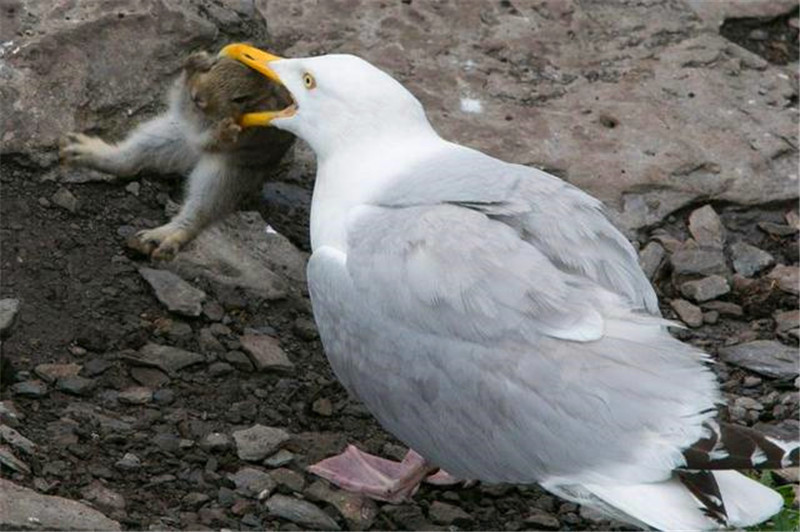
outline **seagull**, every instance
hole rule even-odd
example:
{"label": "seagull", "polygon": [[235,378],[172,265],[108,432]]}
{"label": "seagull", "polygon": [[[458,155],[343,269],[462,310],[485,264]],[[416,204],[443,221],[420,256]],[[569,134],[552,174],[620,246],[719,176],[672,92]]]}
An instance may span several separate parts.
{"label": "seagull", "polygon": [[708,355],[668,334],[669,322],[660,316],[656,294],[639,266],[634,248],[606,217],[601,202],[573,186],[536,168],[509,163],[441,138],[432,127],[420,102],[394,78],[359,57],[341,54],[285,59],[238,42],[227,46],[219,53],[244,63],[287,89],[294,103],[284,109],[253,112],[241,118],[243,127],[273,126],[293,133],[311,145],[318,162],[310,218],[311,255],[306,272],[314,315],[328,360],[342,385],[365,405],[383,426],[412,449],[402,462],[394,462],[350,448],[309,468],[343,488],[383,500],[399,501],[412,496],[419,483],[440,468],[454,478],[496,483],[538,484],[562,498],[599,509],[607,515],[646,528],[691,530],[749,526],[765,521],[783,507],[780,494],[735,470],[777,468],[798,464],[798,445],[716,420],[721,397]]}

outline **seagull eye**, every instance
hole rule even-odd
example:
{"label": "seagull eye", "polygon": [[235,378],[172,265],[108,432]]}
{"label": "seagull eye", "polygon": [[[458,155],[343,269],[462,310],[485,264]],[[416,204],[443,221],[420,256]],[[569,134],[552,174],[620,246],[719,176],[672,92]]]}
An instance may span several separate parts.
{"label": "seagull eye", "polygon": [[308,89],[312,89],[316,87],[316,82],[313,76],[309,73],[305,73],[303,76],[303,82],[304,86]]}

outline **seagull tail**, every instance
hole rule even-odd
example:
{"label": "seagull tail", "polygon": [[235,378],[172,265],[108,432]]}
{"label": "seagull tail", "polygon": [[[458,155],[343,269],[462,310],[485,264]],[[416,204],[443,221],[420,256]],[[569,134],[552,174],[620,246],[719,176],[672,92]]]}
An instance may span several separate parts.
{"label": "seagull tail", "polygon": [[765,521],[781,510],[784,501],[779,493],[736,471],[697,472],[700,477],[709,476],[703,481],[713,483],[718,489],[719,498],[707,494],[698,496],[693,484],[677,474],[664,482],[619,486],[597,485],[586,485],[582,487],[591,494],[591,499],[582,501],[594,506],[615,518],[624,520],[640,526],[650,527],[661,530],[714,530],[727,527],[743,527],[752,526]]}

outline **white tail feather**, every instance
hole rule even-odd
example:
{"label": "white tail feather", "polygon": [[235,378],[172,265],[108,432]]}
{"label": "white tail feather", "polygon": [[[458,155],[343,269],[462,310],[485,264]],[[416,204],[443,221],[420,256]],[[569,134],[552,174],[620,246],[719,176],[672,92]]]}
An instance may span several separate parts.
{"label": "white tail feather", "polygon": [[[584,485],[585,489],[601,500],[630,516],[630,521],[642,523],[659,530],[713,530],[721,528],[720,523],[705,515],[698,501],[678,479],[674,477],[664,482],[632,485],[611,486],[605,485]],[[730,526],[740,527],[751,526],[765,521],[781,509],[783,502],[781,496],[773,490],[735,471],[713,471],[728,515]]]}

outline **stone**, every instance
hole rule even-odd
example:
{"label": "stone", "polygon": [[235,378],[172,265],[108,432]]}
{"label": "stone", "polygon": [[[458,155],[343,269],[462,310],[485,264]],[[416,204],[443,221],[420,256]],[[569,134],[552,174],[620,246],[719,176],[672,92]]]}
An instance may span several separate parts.
{"label": "stone", "polygon": [[774,257],[769,253],[749,244],[741,242],[737,242],[730,247],[733,265],[735,271],[745,277],[751,277],[768,267],[774,264]]}
{"label": "stone", "polygon": [[61,378],[56,382],[56,388],[61,391],[74,395],[83,396],[91,394],[96,386],[96,382],[92,379],[80,376],[73,376],[69,377]]}
{"label": "stone", "polygon": [[195,317],[200,315],[202,311],[202,303],[206,298],[205,292],[194,287],[175,274],[169,271],[146,268],[139,268],[139,272],[142,276],[152,287],[159,301],[166,306],[169,311],[184,315]]}
{"label": "stone", "polygon": [[265,426],[257,424],[249,428],[233,432],[233,434],[239,458],[246,461],[259,461],[278,450],[281,446],[290,439],[290,435],[283,429]]}
{"label": "stone", "polygon": [[224,358],[233,366],[240,371],[247,372],[252,372],[254,368],[253,364],[245,353],[237,350],[227,351]]}
{"label": "stone", "polygon": [[[5,467],[22,474],[30,474],[31,470],[27,464],[16,456],[12,450],[7,445],[0,445],[0,464]],[[2,518],[0,515],[0,521]],[[0,503],[2,503],[1,498]]]}
{"label": "stone", "polygon": [[0,338],[4,338],[9,335],[14,324],[19,310],[20,303],[18,299],[8,298],[0,299]]}
{"label": "stone", "polygon": [[778,311],[773,315],[776,325],[776,332],[784,332],[795,328],[800,327],[800,310],[793,310],[789,311]]}
{"label": "stone", "polygon": [[131,387],[119,393],[118,397],[118,401],[123,404],[134,405],[141,405],[149,403],[153,397],[153,391],[149,388],[141,386],[134,386],[136,387]]}
{"label": "stone", "polygon": [[102,357],[94,357],[86,362],[81,370],[81,375],[88,377],[95,377],[102,374],[113,366],[113,363]]}
{"label": "stone", "polygon": [[744,396],[740,396],[734,400],[733,405],[742,408],[749,410],[755,410],[760,411],[764,410],[764,406],[759,402],[753,398]]}
{"label": "stone", "polygon": [[331,488],[327,481],[317,480],[305,490],[305,494],[313,500],[325,502],[335,507],[339,513],[346,521],[349,528],[353,530],[367,530],[373,525],[378,514],[378,508],[375,502],[359,494]]}
{"label": "stone", "polygon": [[381,513],[386,516],[403,529],[408,530],[432,530],[436,527],[429,522],[423,514],[419,506],[407,504],[401,505],[386,505],[381,508]]}
{"label": "stone", "polygon": [[170,382],[170,377],[162,371],[156,368],[146,367],[134,367],[130,369],[130,376],[140,384],[151,389],[156,389]]}
{"label": "stone", "polygon": [[81,490],[81,496],[86,500],[92,503],[93,506],[104,512],[112,513],[119,510],[124,510],[126,506],[126,500],[122,495],[112,490],[99,480],[95,479],[92,483]]}
{"label": "stone", "polygon": [[704,247],[718,249],[722,249],[725,242],[725,229],[718,215],[711,205],[706,205],[690,213],[688,224],[688,228],[694,239],[700,247]]}
{"label": "stone", "polygon": [[438,501],[434,501],[428,509],[428,516],[433,523],[443,525],[460,524],[462,525],[471,523],[474,519],[469,514],[459,507],[454,505],[449,504]]}
{"label": "stone", "polygon": [[263,372],[268,371],[279,371],[286,372],[294,369],[294,365],[289,359],[285,352],[281,349],[279,340],[268,335],[246,334],[240,337],[241,345],[243,349],[249,356],[257,371]]}
{"label": "stone", "polygon": [[5,425],[0,424],[0,439],[11,446],[29,455],[33,455],[36,450],[36,445],[13,428]]}
{"label": "stone", "polygon": [[672,299],[669,304],[683,322],[690,327],[700,327],[703,323],[703,313],[700,308],[683,299]]}
{"label": "stone", "polygon": [[78,199],[71,191],[64,187],[60,187],[53,195],[51,198],[52,203],[72,213],[78,212],[79,204]]}
{"label": "stone", "polygon": [[189,507],[193,509],[197,509],[211,499],[207,494],[198,492],[191,492],[184,496],[181,500],[182,505]]}
{"label": "stone", "polygon": [[175,399],[175,395],[173,391],[169,389],[158,389],[153,394],[153,399],[155,403],[162,405],[168,405],[172,403]]}
{"label": "stone", "polygon": [[561,526],[558,518],[548,513],[541,510],[535,510],[526,516],[524,520],[525,524],[537,530],[558,530]]}
{"label": "stone", "polygon": [[661,265],[663,264],[666,254],[664,247],[656,241],[651,241],[639,252],[639,264],[649,280],[653,280]]}
{"label": "stone", "polygon": [[233,372],[234,370],[233,366],[225,362],[215,362],[208,367],[208,372],[211,377],[219,377],[227,375]]}
{"label": "stone", "polygon": [[138,357],[133,357],[126,359],[128,362],[147,364],[146,365],[159,368],[169,374],[173,374],[181,370],[196,364],[205,363],[205,357],[201,354],[169,346],[152,343],[148,343],[140,349]]}
{"label": "stone", "polygon": [[125,453],[123,457],[119,460],[114,463],[115,467],[121,470],[126,471],[133,471],[138,470],[141,466],[141,461],[138,456],[132,453]]}
{"label": "stone", "polygon": [[138,182],[132,182],[125,186],[125,190],[138,197],[140,192],[141,184]]}
{"label": "stone", "polygon": [[34,373],[47,383],[52,384],[60,378],[73,377],[78,375],[82,369],[81,365],[73,363],[67,364],[39,364],[34,369]]}
{"label": "stone", "polygon": [[12,392],[17,395],[36,398],[45,396],[47,393],[47,387],[45,383],[39,380],[29,380],[14,384],[11,387]]}
{"label": "stone", "polygon": [[768,377],[782,379],[790,379],[797,375],[799,362],[797,348],[784,345],[778,342],[770,340],[755,340],[746,343],[720,348],[719,355],[723,361],[755,372]]}
{"label": "stone", "polygon": [[250,467],[244,467],[232,475],[229,475],[230,480],[235,484],[237,492],[249,498],[256,498],[260,500],[264,500],[273,492],[277,485],[276,481],[272,478],[270,474],[261,470]]}
{"label": "stone", "polygon": [[212,300],[204,302],[202,306],[203,313],[210,321],[219,322],[224,318],[225,314],[223,307],[217,302]]}
{"label": "stone", "polygon": [[312,407],[313,412],[324,417],[330,417],[333,413],[333,408],[331,402],[328,398],[319,398],[313,402]]}
{"label": "stone", "polygon": [[730,286],[725,278],[718,275],[713,275],[698,280],[688,281],[682,284],[680,288],[683,295],[700,303],[717,298],[730,292]]}
{"label": "stone", "polygon": [[776,281],[780,290],[788,293],[797,295],[800,291],[800,268],[797,266],[789,266],[778,264],[767,276],[768,278]]}
{"label": "stone", "polygon": [[285,449],[281,449],[271,456],[267,457],[263,462],[264,465],[270,467],[275,468],[287,465],[291,463],[295,458],[294,453]]}
{"label": "stone", "polygon": [[308,256],[299,250],[284,237],[278,234],[265,232],[266,224],[258,212],[239,212],[227,217],[224,221],[204,230],[196,239],[186,246],[178,256],[165,267],[188,278],[202,277],[210,281],[218,296],[221,289],[240,289],[251,296],[269,301],[285,298],[292,285],[301,286],[305,285],[305,262]]}
{"label": "stone", "polygon": [[722,301],[710,301],[702,304],[702,309],[710,311],[715,311],[724,316],[735,317],[743,317],[743,310],[741,306],[734,303]]}
{"label": "stone", "polygon": [[232,447],[232,439],[226,434],[217,432],[213,432],[204,437],[199,444],[202,449],[208,452],[223,452]]}
{"label": "stone", "polygon": [[11,427],[18,427],[25,417],[17,408],[13,401],[9,400],[0,401],[0,422]]}
{"label": "stone", "polygon": [[728,271],[724,255],[721,249],[711,249],[699,248],[691,245],[683,244],[670,258],[675,273],[679,275],[725,275]]}
{"label": "stone", "polygon": [[286,487],[289,491],[301,493],[305,485],[305,479],[301,474],[287,468],[279,468],[270,472],[270,476],[278,485]]}
{"label": "stone", "polygon": [[770,235],[781,237],[786,237],[794,235],[798,232],[798,228],[794,226],[763,221],[758,223],[758,228]]}
{"label": "stone", "polygon": [[336,522],[333,518],[311,503],[293,497],[276,494],[269,498],[266,503],[266,508],[270,514],[288,520],[301,526],[317,530],[341,530],[340,526]]}
{"label": "stone", "polygon": [[0,493],[4,494],[0,500],[0,529],[7,530],[73,530],[88,531],[97,530],[116,531],[121,530],[120,524],[87,505],[60,497],[43,495],[0,477]]}

